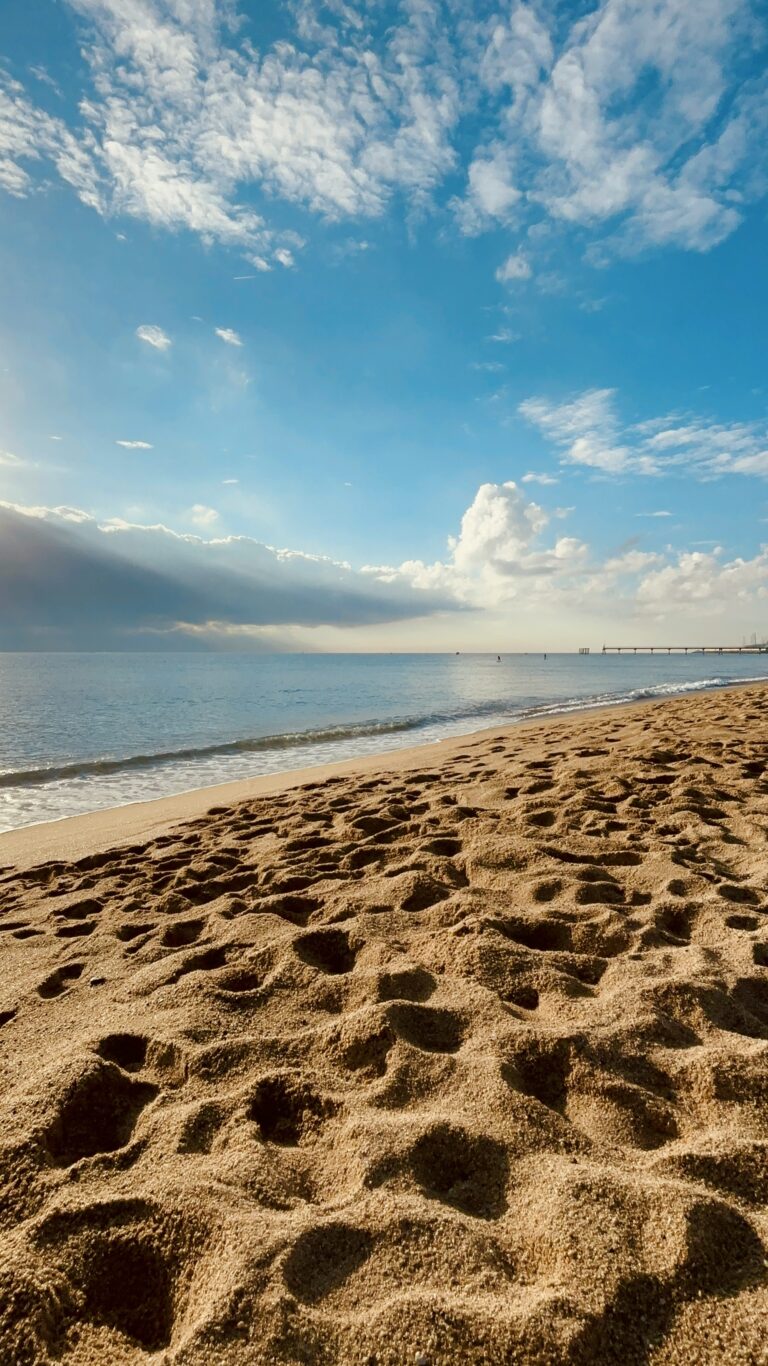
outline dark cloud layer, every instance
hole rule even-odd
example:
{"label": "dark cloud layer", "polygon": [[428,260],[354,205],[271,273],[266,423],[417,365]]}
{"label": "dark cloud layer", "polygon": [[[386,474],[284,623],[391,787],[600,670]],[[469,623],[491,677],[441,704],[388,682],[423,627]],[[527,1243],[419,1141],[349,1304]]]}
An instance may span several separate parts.
{"label": "dark cloud layer", "polygon": [[398,584],[387,584],[334,562],[291,552],[280,552],[246,537],[214,540],[178,536],[164,528],[100,527],[91,519],[62,510],[31,516],[7,505],[0,508],[0,648],[134,648],[138,644],[184,645],[201,639],[200,629],[187,634],[178,627],[202,628],[202,639],[219,644],[224,630],[232,626],[266,628],[267,641],[278,639],[281,628],[329,625],[351,627],[404,620],[456,608],[454,600]]}

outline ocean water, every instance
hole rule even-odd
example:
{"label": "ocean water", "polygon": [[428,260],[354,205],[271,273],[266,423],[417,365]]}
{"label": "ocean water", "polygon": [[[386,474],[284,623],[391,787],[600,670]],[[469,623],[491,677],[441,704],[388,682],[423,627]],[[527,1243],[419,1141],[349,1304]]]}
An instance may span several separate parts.
{"label": "ocean water", "polygon": [[0,654],[0,831],[234,780],[395,749],[532,717],[722,686],[735,681],[768,677],[768,656],[616,656],[565,654],[471,655],[393,655],[99,654]]}

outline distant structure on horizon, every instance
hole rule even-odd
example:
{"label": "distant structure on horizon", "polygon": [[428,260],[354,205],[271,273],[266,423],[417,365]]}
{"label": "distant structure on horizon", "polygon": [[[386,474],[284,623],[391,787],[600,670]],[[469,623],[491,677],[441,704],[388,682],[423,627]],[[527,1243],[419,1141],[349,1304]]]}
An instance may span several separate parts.
{"label": "distant structure on horizon", "polygon": [[755,643],[750,644],[717,646],[697,645],[699,646],[637,645],[613,646],[603,645],[602,654],[613,653],[654,653],[713,654],[721,655],[728,654],[768,654],[768,643]]}

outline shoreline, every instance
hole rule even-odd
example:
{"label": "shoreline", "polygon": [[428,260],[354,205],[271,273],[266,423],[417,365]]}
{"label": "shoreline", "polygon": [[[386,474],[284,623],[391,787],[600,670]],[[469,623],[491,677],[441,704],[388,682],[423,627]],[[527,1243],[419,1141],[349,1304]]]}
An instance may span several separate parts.
{"label": "shoreline", "polygon": [[0,870],[29,868],[40,863],[62,860],[72,861],[113,848],[149,841],[186,822],[200,818],[214,806],[231,805],[340,776],[354,776],[380,772],[395,773],[449,760],[456,752],[496,737],[505,738],[540,727],[563,726],[578,728],[582,722],[601,714],[619,715],[626,712],[694,703],[705,696],[764,687],[767,680],[751,680],[708,689],[618,703],[604,703],[569,712],[555,712],[498,726],[486,727],[434,741],[316,765],[312,765],[191,789],[141,802],[134,802],[0,832]]}

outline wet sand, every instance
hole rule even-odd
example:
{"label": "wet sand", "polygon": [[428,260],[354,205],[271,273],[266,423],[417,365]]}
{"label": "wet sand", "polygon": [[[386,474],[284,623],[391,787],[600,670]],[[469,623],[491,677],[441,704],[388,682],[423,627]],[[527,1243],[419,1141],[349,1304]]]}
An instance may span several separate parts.
{"label": "wet sand", "polygon": [[308,783],[293,775],[253,791],[195,794],[0,837],[1,1053],[0,1359],[16,1363],[197,1365],[283,1363],[698,1363],[767,1361],[768,1323],[768,686],[762,685],[539,722],[315,773]]}

